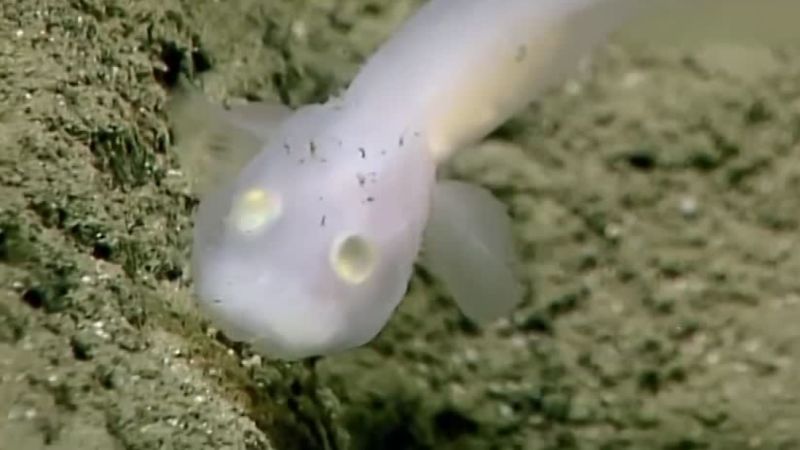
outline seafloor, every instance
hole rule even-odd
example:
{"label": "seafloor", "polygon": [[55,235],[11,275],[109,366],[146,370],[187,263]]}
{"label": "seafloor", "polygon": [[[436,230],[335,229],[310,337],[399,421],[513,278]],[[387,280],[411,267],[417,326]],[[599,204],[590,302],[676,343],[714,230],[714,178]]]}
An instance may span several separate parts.
{"label": "seafloor", "polygon": [[[0,448],[7,450],[56,449],[646,449],[800,449],[800,221],[800,42],[699,42],[688,47],[624,38],[598,56],[592,69],[547,96],[493,135],[494,143],[460,155],[451,167],[455,175],[486,185],[510,206],[530,297],[509,319],[481,330],[467,323],[431,278],[420,272],[412,281],[408,297],[377,341],[363,348],[303,365],[267,362],[211,331],[192,305],[187,257],[194,197],[173,153],[163,105],[169,88],[183,74],[214,98],[279,99],[292,105],[321,99],[345,85],[362,60],[418,2],[362,0],[2,0],[0,7]],[[684,35],[683,22],[675,20],[664,34]]]}

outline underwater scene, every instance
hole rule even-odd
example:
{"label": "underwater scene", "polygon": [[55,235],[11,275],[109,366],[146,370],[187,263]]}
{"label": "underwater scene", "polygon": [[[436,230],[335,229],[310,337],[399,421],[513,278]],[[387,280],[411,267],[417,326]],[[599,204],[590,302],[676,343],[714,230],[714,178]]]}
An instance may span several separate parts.
{"label": "underwater scene", "polygon": [[800,31],[800,2],[787,0],[1,0],[0,5],[0,450],[405,450],[679,450],[800,449]]}

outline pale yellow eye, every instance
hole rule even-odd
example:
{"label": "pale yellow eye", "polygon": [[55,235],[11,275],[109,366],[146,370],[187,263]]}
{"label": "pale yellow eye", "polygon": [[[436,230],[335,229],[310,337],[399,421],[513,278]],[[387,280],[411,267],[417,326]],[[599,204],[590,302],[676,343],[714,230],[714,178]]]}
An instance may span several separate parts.
{"label": "pale yellow eye", "polygon": [[376,250],[372,244],[363,237],[358,235],[347,235],[336,240],[331,248],[330,257],[330,264],[338,276],[344,281],[350,284],[362,284],[373,272],[377,262],[377,257]]}
{"label": "pale yellow eye", "polygon": [[255,232],[274,222],[282,214],[282,205],[280,197],[276,194],[267,190],[255,188],[245,192],[235,203],[230,214],[229,218],[236,229],[243,233],[250,233]]}

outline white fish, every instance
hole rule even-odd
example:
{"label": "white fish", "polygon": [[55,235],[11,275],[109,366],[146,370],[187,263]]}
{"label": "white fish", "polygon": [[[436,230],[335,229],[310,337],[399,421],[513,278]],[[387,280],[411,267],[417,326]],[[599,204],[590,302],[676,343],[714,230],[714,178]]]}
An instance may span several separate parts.
{"label": "white fish", "polygon": [[246,341],[265,356],[294,359],[337,352],[367,343],[381,330],[404,295],[422,246],[422,263],[442,281],[468,318],[482,323],[507,313],[521,300],[522,290],[514,275],[512,238],[506,208],[485,189],[456,181],[436,180],[436,166],[457,150],[472,145],[533,100],[538,93],[562,81],[591,50],[646,0],[432,0],[420,8],[367,62],[344,93],[322,104],[308,105],[293,111],[279,105],[253,104],[227,110],[190,95],[175,103],[172,114],[186,170],[196,176],[203,195],[195,221],[192,263],[198,302],[216,326],[235,340]]}

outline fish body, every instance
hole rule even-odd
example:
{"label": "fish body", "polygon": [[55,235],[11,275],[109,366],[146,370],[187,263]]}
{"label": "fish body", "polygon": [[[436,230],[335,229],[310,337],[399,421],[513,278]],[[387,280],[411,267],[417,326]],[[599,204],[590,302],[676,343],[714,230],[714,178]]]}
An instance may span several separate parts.
{"label": "fish body", "polygon": [[420,8],[365,64],[346,91],[322,104],[306,105],[294,111],[279,105],[253,104],[224,110],[194,96],[173,110],[178,139],[184,138],[183,159],[198,179],[202,197],[195,221],[192,261],[198,303],[215,324],[233,339],[247,342],[267,356],[290,359],[333,353],[365,344],[381,330],[403,297],[417,259],[442,281],[468,318],[484,323],[510,311],[522,299],[522,289],[513,271],[513,240],[506,208],[482,187],[436,177],[436,167],[456,151],[475,143],[564,77],[644,0],[431,0]]}

